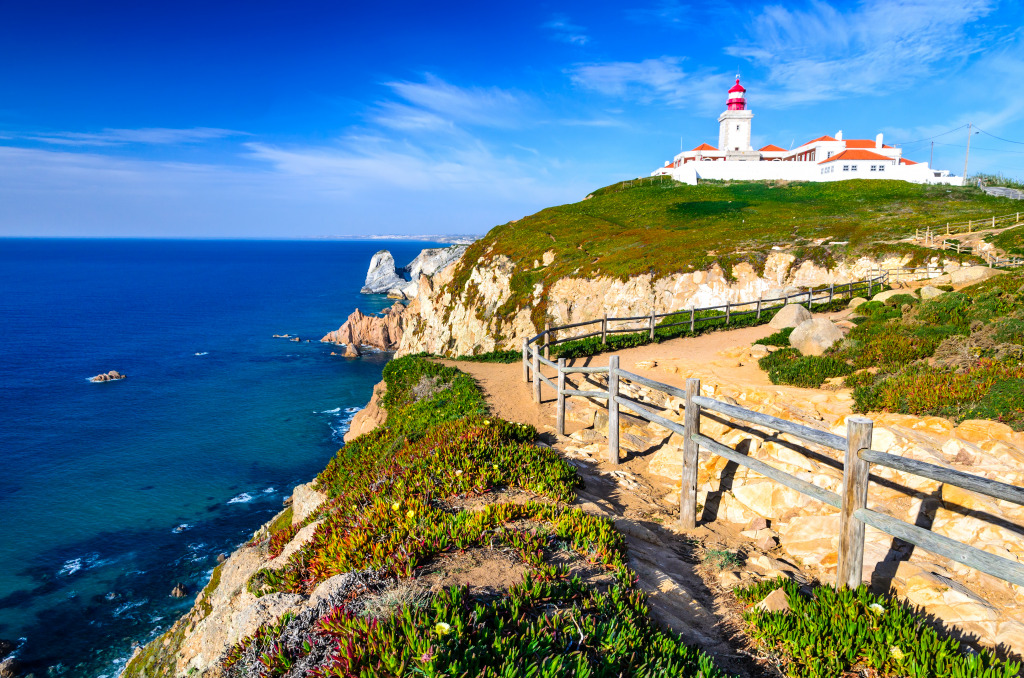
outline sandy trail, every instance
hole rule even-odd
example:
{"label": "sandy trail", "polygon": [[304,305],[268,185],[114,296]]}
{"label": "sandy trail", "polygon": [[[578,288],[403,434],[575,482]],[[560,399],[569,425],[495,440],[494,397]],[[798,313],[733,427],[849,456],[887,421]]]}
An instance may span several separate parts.
{"label": "sandy trail", "polygon": [[[678,509],[663,502],[665,479],[648,474],[648,460],[658,447],[630,455],[619,464],[566,457],[581,472],[585,485],[577,501],[584,509],[614,518],[619,529],[626,535],[631,564],[649,598],[654,616],[691,642],[714,654],[724,668],[741,676],[778,675],[754,655],[740,629],[739,605],[722,584],[718,573],[699,565],[701,552],[711,549],[727,549],[748,557],[760,554],[735,526],[721,521],[706,521],[693,530],[683,532],[674,525]],[[722,357],[730,349],[753,344],[776,331],[766,325],[719,332],[618,351],[621,368],[677,387],[685,387],[685,375],[697,370],[718,384],[739,383],[778,392],[784,399],[786,392],[807,390],[773,385],[755,363]],[[542,386],[542,404],[534,403],[532,385],[524,382],[522,363],[508,364],[444,361],[472,376],[484,392],[492,413],[506,420],[531,424],[541,432],[541,441],[563,451],[571,439],[555,434],[555,394],[546,384]],[[567,361],[576,366],[606,366],[610,355]],[[566,435],[586,426],[566,419]],[[580,385],[585,375],[571,375],[576,388],[591,389],[595,386]],[[543,374],[552,378],[555,370],[542,367]],[[836,320],[848,315],[843,312],[826,316]],[[678,367],[680,374],[669,373],[665,367]]]}

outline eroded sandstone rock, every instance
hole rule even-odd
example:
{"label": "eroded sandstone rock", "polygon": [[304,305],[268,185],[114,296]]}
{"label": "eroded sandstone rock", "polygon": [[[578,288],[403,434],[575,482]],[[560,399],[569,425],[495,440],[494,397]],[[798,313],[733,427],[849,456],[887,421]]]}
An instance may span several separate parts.
{"label": "eroded sandstone rock", "polygon": [[796,327],[806,321],[811,319],[811,314],[805,307],[795,304],[788,304],[781,309],[773,318],[769,323],[769,326],[778,330],[790,327]]}
{"label": "eroded sandstone rock", "polygon": [[804,355],[820,356],[835,343],[842,340],[844,335],[838,327],[826,318],[812,318],[801,323],[796,327],[790,336],[790,344]]}

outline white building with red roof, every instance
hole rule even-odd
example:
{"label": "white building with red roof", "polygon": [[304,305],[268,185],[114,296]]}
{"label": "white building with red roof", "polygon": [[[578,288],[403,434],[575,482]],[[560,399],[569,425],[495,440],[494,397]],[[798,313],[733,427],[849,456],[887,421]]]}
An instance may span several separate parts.
{"label": "white building with red roof", "polygon": [[696,184],[699,179],[738,180],[834,181],[863,178],[872,179],[894,179],[917,183],[963,185],[963,178],[952,176],[945,170],[933,170],[925,163],[917,163],[902,157],[902,149],[884,143],[882,133],[872,139],[843,139],[842,130],[831,136],[821,136],[789,150],[770,144],[756,150],[751,147],[752,112],[746,108],[745,90],[737,77],[735,85],[729,90],[726,109],[719,117],[719,147],[703,143],[691,150],[679,153],[663,167],[653,172],[651,176],[668,175],[683,183]]}

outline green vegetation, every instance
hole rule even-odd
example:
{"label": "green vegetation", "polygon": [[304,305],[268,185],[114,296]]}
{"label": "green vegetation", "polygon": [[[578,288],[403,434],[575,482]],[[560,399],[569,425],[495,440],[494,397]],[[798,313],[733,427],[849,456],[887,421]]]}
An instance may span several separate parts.
{"label": "green vegetation", "polygon": [[[781,247],[797,256],[796,266],[807,259],[825,264],[872,251],[876,246],[902,253],[919,252],[920,258],[935,256],[935,251],[909,245],[881,246],[877,242],[900,239],[919,227],[1013,211],[1011,199],[991,197],[977,189],[914,185],[899,181],[862,180],[824,183],[720,182],[688,186],[667,182],[642,182],[633,186],[618,184],[600,189],[583,201],[551,208],[495,228],[470,247],[457,266],[448,291],[458,295],[468,288],[470,272],[477,264],[504,255],[518,264],[511,278],[511,297],[491,314],[502,318],[531,306],[536,329],[544,328],[547,292],[560,278],[606,276],[618,279],[648,273],[657,278],[676,273],[704,270],[717,263],[730,277],[734,266],[745,261],[760,272],[773,245]],[[552,250],[555,260],[548,266],[539,265],[540,254]],[[541,285],[540,303],[533,304],[534,289]],[[536,268],[525,262],[539,260]]]}
{"label": "green vegetation", "polygon": [[883,302],[870,301],[857,307],[856,327],[841,341],[820,357],[801,356],[795,348],[782,349],[759,360],[759,364],[774,382],[816,388],[827,378],[848,375],[843,384],[853,390],[855,406],[858,412],[881,411],[944,416],[959,421],[970,418],[993,419],[1024,431],[1024,290],[1024,271],[1014,271],[962,290],[924,301],[910,294],[895,295]]}
{"label": "green vegetation", "polygon": [[971,176],[970,181],[974,183],[979,179],[983,181],[986,186],[999,186],[1024,190],[1024,182],[1019,181],[1006,177],[1001,174],[992,174],[980,173]]}
{"label": "green vegetation", "polygon": [[986,236],[985,240],[993,244],[998,248],[1003,250],[1009,255],[1014,255],[1019,256],[1024,255],[1024,221],[1022,224],[1005,230],[998,234]]}
{"label": "green vegetation", "polygon": [[790,336],[795,328],[792,327],[784,328],[773,334],[755,343],[767,346],[775,346],[784,348],[790,346]]}
{"label": "green vegetation", "polygon": [[464,355],[458,356],[455,360],[471,362],[492,363],[501,363],[510,364],[520,361],[522,357],[520,351],[505,351],[498,350],[474,355]]}
{"label": "green vegetation", "polygon": [[[749,605],[744,617],[749,634],[762,649],[782,658],[787,664],[787,675],[793,678],[839,678],[850,675],[905,676],[912,678],[1011,678],[1019,674],[1020,663],[1000,660],[987,649],[976,653],[951,638],[943,637],[908,607],[891,598],[873,595],[863,586],[853,590],[820,586],[805,595],[796,581],[780,578],[737,590],[737,597]],[[752,607],[778,587],[785,591],[790,612],[763,612]]]}
{"label": "green vegetation", "polygon": [[[708,655],[683,645],[676,636],[656,628],[626,560],[624,540],[610,521],[564,505],[574,500],[580,478],[555,450],[533,446],[534,428],[489,417],[478,389],[466,375],[412,355],[392,361],[385,368],[387,420],[383,426],[348,443],[317,478],[317,487],[330,498],[309,520],[322,520],[311,542],[298,549],[282,570],[262,569],[247,584],[257,597],[274,592],[308,593],[322,581],[342,573],[366,573],[393,586],[414,586],[411,578],[436,560],[472,550],[524,565],[527,574],[498,595],[472,594],[467,587],[447,587],[425,600],[422,593],[398,599],[400,604],[373,607],[383,613],[367,614],[354,601],[313,620],[305,613],[265,625],[233,647],[223,665],[228,676],[282,676],[300,665],[320,676],[650,676],[670,675],[724,678]],[[531,492],[538,498],[522,503],[494,501],[476,510],[459,509],[460,502],[512,488]]]}
{"label": "green vegetation", "polygon": [[741,564],[740,558],[735,551],[720,549],[710,549],[704,553],[703,562],[710,567],[719,571],[738,566]]}

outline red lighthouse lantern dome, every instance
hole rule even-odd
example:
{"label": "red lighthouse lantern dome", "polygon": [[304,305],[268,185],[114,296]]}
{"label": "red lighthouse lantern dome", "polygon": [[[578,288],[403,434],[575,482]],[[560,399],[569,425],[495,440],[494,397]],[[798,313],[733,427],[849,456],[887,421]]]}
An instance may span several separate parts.
{"label": "red lighthouse lantern dome", "polygon": [[735,84],[729,91],[729,96],[727,100],[727,110],[745,110],[745,104],[746,102],[744,96],[746,90],[740,84],[738,75],[737,75]]}

